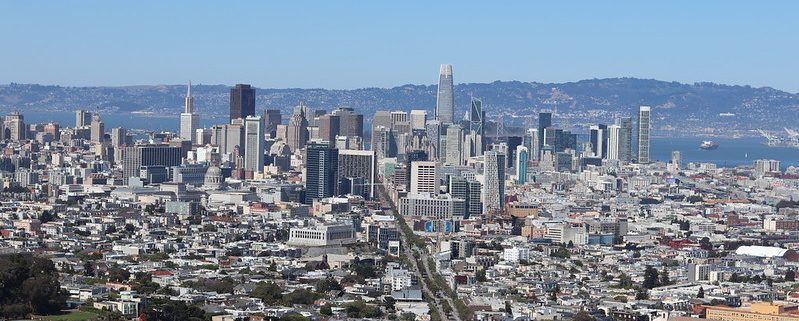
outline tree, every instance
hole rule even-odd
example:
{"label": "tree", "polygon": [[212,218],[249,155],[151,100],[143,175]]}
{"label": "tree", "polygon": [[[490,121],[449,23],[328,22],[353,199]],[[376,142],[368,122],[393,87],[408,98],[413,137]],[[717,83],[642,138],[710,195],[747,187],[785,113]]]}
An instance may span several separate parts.
{"label": "tree", "polygon": [[326,316],[330,316],[333,314],[332,309],[332,305],[329,303],[327,303],[320,308],[320,312],[319,313]]}
{"label": "tree", "polygon": [[261,281],[257,285],[250,294],[250,296],[256,298],[260,298],[264,303],[268,305],[272,305],[278,302],[282,299],[282,289],[276,284],[272,282],[265,282]]}
{"label": "tree", "polygon": [[670,280],[669,273],[666,267],[664,266],[662,271],[660,273],[660,278],[659,282],[660,286],[662,286],[671,285],[672,283]]}
{"label": "tree", "polygon": [[741,282],[739,275],[735,272],[733,272],[730,277],[729,280],[730,282],[737,283]]}
{"label": "tree", "polygon": [[384,299],[384,305],[387,310],[394,310],[396,301],[393,297],[389,296],[386,296]]}
{"label": "tree", "polygon": [[41,223],[47,223],[53,221],[57,216],[51,213],[47,209],[40,214],[39,219]]}
{"label": "tree", "polygon": [[627,274],[622,272],[619,276],[619,282],[618,286],[619,288],[628,289],[633,287],[633,283],[632,278],[627,275]]}
{"label": "tree", "polygon": [[640,289],[636,292],[635,300],[647,300],[649,297],[648,289],[644,288]]}
{"label": "tree", "polygon": [[478,282],[487,282],[486,273],[484,269],[481,269],[475,272],[475,277]]}
{"label": "tree", "polygon": [[511,301],[505,301],[504,312],[510,316],[512,317],[513,313],[512,310],[512,306],[510,302]]}
{"label": "tree", "polygon": [[324,279],[317,282],[316,287],[316,292],[321,293],[325,293],[329,291],[340,291],[343,289],[342,288],[338,281],[330,277]]}
{"label": "tree", "polygon": [[126,270],[115,266],[108,269],[107,273],[109,280],[116,282],[122,282],[127,281],[130,277],[130,273]]}
{"label": "tree", "polygon": [[54,314],[59,312],[66,306],[66,294],[61,290],[57,271],[52,261],[43,257],[17,253],[0,257],[0,319],[13,318],[26,318],[31,313],[42,315]]}
{"label": "tree", "polygon": [[319,296],[317,293],[310,291],[306,289],[297,289],[283,296],[283,300],[285,304],[292,305],[296,304],[303,305],[308,305],[313,304],[315,300],[319,298]]}
{"label": "tree", "polygon": [[659,278],[658,277],[658,272],[655,268],[650,265],[647,265],[644,272],[644,276],[643,287],[647,289],[651,289],[657,287]]}
{"label": "tree", "polygon": [[705,296],[705,295],[703,287],[700,286],[700,287],[697,294],[697,298],[704,298]]}
{"label": "tree", "polygon": [[416,314],[415,314],[411,312],[405,312],[401,314],[399,319],[402,321],[414,321],[416,318]]}
{"label": "tree", "polygon": [[144,317],[145,320],[175,320],[202,321],[211,316],[206,316],[204,311],[198,307],[193,305],[188,305],[182,301],[174,301],[167,299],[160,299],[154,298],[150,300],[141,313]]}
{"label": "tree", "polygon": [[571,319],[574,321],[593,321],[596,319],[590,315],[584,310],[580,310],[579,312],[575,314],[575,316]]}
{"label": "tree", "polygon": [[787,270],[784,278],[786,282],[791,282],[795,281],[795,272],[791,270]]}
{"label": "tree", "polygon": [[83,266],[84,272],[84,276],[91,277],[95,276],[95,270],[93,265],[92,262],[87,260],[88,261],[84,261]]}

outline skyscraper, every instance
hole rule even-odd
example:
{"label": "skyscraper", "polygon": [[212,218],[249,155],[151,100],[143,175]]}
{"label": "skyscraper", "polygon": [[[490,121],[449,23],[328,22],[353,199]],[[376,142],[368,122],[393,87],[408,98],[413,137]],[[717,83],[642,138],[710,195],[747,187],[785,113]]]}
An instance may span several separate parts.
{"label": "skyscraper", "polygon": [[357,181],[361,179],[364,185],[362,189],[364,192],[363,196],[368,199],[374,198],[375,194],[375,184],[377,180],[377,163],[375,151],[363,150],[339,150],[338,155],[338,175],[342,180],[351,181]]}
{"label": "skyscraper", "polygon": [[415,130],[416,129],[425,129],[425,127],[427,119],[427,111],[425,110],[411,110],[410,115],[411,128]]}
{"label": "skyscraper", "polygon": [[352,137],[356,136],[363,137],[363,114],[356,114],[352,108],[341,107],[333,111],[332,115],[339,117],[339,135],[344,136]]}
{"label": "skyscraper", "polygon": [[618,159],[625,162],[630,162],[633,156],[632,149],[633,125],[631,117],[619,117],[615,119],[615,124],[619,126],[618,148],[619,150],[618,155]]}
{"label": "skyscraper", "polygon": [[470,156],[477,156],[481,155],[485,150],[485,112],[482,106],[482,101],[476,98],[472,98],[471,100],[469,116],[469,127],[470,133],[473,133],[479,136],[479,147],[475,149],[476,154]]}
{"label": "skyscraper", "polygon": [[255,89],[249,85],[245,84],[237,84],[235,87],[230,89],[230,120],[238,118],[244,118],[255,115],[255,104],[256,98]]}
{"label": "skyscraper", "polygon": [[341,120],[339,116],[333,115],[324,115],[319,117],[318,123],[319,133],[319,139],[329,142],[335,142],[335,138],[340,134]]}
{"label": "skyscraper", "polygon": [[265,141],[264,137],[265,129],[265,124],[262,117],[248,116],[245,120],[245,147],[244,168],[256,172],[263,172],[263,168],[265,164],[265,158],[264,154],[265,150]]}
{"label": "skyscraper", "polygon": [[306,170],[305,177],[306,189],[305,204],[312,204],[314,199],[329,197],[333,196],[337,187],[338,179],[338,150],[334,148],[328,143],[320,143],[315,142],[308,144],[306,150]]}
{"label": "skyscraper", "polygon": [[80,110],[76,111],[76,123],[75,127],[82,127],[89,126],[91,121],[92,113],[88,112],[84,110]]}
{"label": "skyscraper", "polygon": [[529,152],[527,148],[523,145],[519,145],[516,149],[516,161],[515,165],[516,175],[516,180],[518,184],[522,184],[526,183],[527,179],[527,163],[529,156]]}
{"label": "skyscraper", "polygon": [[417,161],[412,163],[411,174],[411,184],[410,193],[437,193],[439,189],[440,173],[438,163],[431,161]]}
{"label": "skyscraper", "polygon": [[125,128],[118,127],[116,128],[112,128],[111,133],[111,140],[112,146],[116,147],[120,147],[126,144],[127,142],[127,134]]}
{"label": "skyscraper", "polygon": [[454,111],[454,88],[452,66],[448,64],[442,64],[440,67],[440,71],[436,104],[436,118],[442,123],[453,123]]}
{"label": "skyscraper", "polygon": [[446,145],[447,146],[446,153],[445,164],[458,166],[462,165],[463,161],[463,135],[461,127],[458,125],[453,124],[447,128]]}
{"label": "skyscraper", "polygon": [[280,110],[274,109],[267,109],[264,113],[264,120],[266,128],[265,131],[269,136],[273,138],[276,136],[277,126],[282,123],[282,116]]}
{"label": "skyscraper", "polygon": [[593,156],[600,158],[607,158],[607,138],[608,140],[607,126],[603,124],[599,124],[597,125],[592,125],[589,130],[590,134],[590,141],[592,145],[592,152]]}
{"label": "skyscraper", "polygon": [[529,157],[534,160],[538,160],[540,155],[538,143],[539,141],[539,133],[538,129],[532,128],[528,129],[523,138],[523,145],[528,149]]}
{"label": "skyscraper", "polygon": [[184,112],[180,114],[180,137],[185,140],[188,140],[196,144],[196,129],[199,128],[199,115],[194,112],[193,108],[193,104],[192,89],[191,82],[189,82],[184,104]]}
{"label": "skyscraper", "polygon": [[505,154],[493,150],[485,153],[484,175],[483,198],[483,206],[486,213],[492,210],[498,210],[502,208],[504,200],[505,186]]}
{"label": "skyscraper", "polygon": [[543,112],[539,113],[538,126],[538,149],[541,150],[545,143],[544,139],[546,135],[545,134],[545,129],[552,126],[552,114]]}
{"label": "skyscraper", "polygon": [[11,112],[5,117],[4,126],[4,137],[12,141],[21,141],[27,139],[27,127],[24,121],[24,116],[18,112]]}
{"label": "skyscraper", "polygon": [[140,172],[140,167],[145,166],[162,166],[166,167],[177,166],[181,164],[182,156],[182,151],[181,147],[173,147],[165,145],[141,145],[137,146],[127,147],[122,149],[123,153],[123,178],[138,177]]}
{"label": "skyscraper", "polygon": [[296,108],[289,121],[287,128],[287,144],[291,149],[293,153],[304,147],[308,140],[308,122],[306,116],[306,109],[302,104],[300,108]]}
{"label": "skyscraper", "polygon": [[638,163],[650,163],[650,118],[651,108],[648,106],[640,106],[639,110],[638,119]]}
{"label": "skyscraper", "polygon": [[101,120],[99,114],[96,113],[92,115],[91,126],[91,142],[102,142],[104,139],[104,124]]}
{"label": "skyscraper", "polygon": [[621,126],[615,124],[608,126],[608,136],[607,159],[610,160],[621,160]]}

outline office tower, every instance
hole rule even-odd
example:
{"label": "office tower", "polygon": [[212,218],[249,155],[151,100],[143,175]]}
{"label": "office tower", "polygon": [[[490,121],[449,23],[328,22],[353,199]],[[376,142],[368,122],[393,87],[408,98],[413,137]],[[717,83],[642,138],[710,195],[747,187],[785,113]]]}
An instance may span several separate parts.
{"label": "office tower", "polygon": [[523,139],[523,145],[527,148],[530,159],[534,160],[538,160],[540,156],[539,145],[538,147],[539,137],[539,133],[538,129],[532,128],[527,130]]}
{"label": "office tower", "polygon": [[75,127],[82,127],[89,126],[91,122],[92,115],[93,114],[84,110],[79,110],[77,111],[76,112],[76,123]]}
{"label": "office tower", "polygon": [[649,163],[650,159],[650,116],[651,110],[649,106],[642,106],[639,108],[638,121],[638,163]]}
{"label": "office tower", "polygon": [[189,82],[184,104],[184,112],[180,114],[180,136],[182,139],[190,141],[194,143],[196,142],[196,129],[199,128],[199,114],[194,113],[192,91],[191,82]]}
{"label": "office tower", "polygon": [[319,138],[321,140],[329,142],[335,142],[335,138],[340,134],[340,117],[335,115],[323,115],[318,118]]}
{"label": "office tower", "polygon": [[240,147],[243,148],[244,142],[244,126],[237,124],[225,124],[221,125],[214,125],[211,129],[211,144],[219,148],[219,152],[224,154],[233,153],[234,150]]}
{"label": "office tower", "polygon": [[[406,172],[406,177],[411,178],[411,171],[414,162],[423,161],[429,161],[429,157],[428,153],[422,150],[412,150],[406,153],[406,164],[405,168]],[[406,190],[410,190],[411,182],[409,178],[406,182]]]}
{"label": "office tower", "polygon": [[504,201],[505,185],[505,170],[506,158],[505,154],[494,150],[484,153],[484,160],[485,162],[484,167],[483,206],[486,213],[492,210],[498,210],[502,209]]}
{"label": "office tower", "polygon": [[608,137],[607,160],[621,160],[621,127],[615,124],[608,126]]}
{"label": "office tower", "polygon": [[8,139],[14,141],[21,141],[26,139],[27,135],[27,128],[24,122],[24,116],[18,112],[11,112],[5,117],[4,126],[4,136]]}
{"label": "office tower", "polygon": [[255,89],[249,85],[245,84],[237,84],[236,86],[230,89],[230,120],[240,118],[244,118],[255,115],[255,106],[256,96]]}
{"label": "office tower", "polygon": [[442,128],[441,123],[437,120],[432,120],[427,122],[426,126],[426,134],[430,145],[430,151],[428,154],[429,159],[434,161],[442,158],[439,157],[440,153],[440,142],[442,138],[441,132]]}
{"label": "office tower", "polygon": [[444,162],[446,165],[450,165],[459,166],[463,164],[463,133],[461,127],[458,125],[453,124],[453,125],[448,126],[447,130],[446,143],[446,157]]}
{"label": "office tower", "polygon": [[515,169],[516,171],[516,180],[518,184],[522,184],[526,183],[527,179],[527,164],[529,156],[529,152],[527,148],[523,145],[519,145],[516,149]]}
{"label": "office tower", "polygon": [[478,156],[482,154],[485,150],[485,111],[483,110],[482,101],[476,98],[472,98],[470,106],[469,119],[469,127],[470,133],[474,133],[475,135],[479,136],[479,148],[475,149],[476,154],[470,156]]}
{"label": "office tower", "polygon": [[91,142],[102,142],[104,139],[104,124],[101,120],[99,114],[96,113],[92,115],[91,126]]}
{"label": "office tower", "polygon": [[454,88],[452,66],[448,64],[442,64],[440,67],[440,71],[436,103],[436,119],[443,123],[453,123],[454,111]]}
{"label": "office tower", "polygon": [[264,113],[264,122],[266,127],[265,132],[272,138],[276,137],[277,126],[282,123],[282,116],[280,110],[274,109],[267,109]]}
{"label": "office tower", "polygon": [[410,115],[411,128],[415,130],[416,129],[425,129],[425,127],[427,119],[427,111],[425,110],[411,110]]}
{"label": "office tower", "polygon": [[372,135],[372,144],[371,148],[375,151],[378,158],[389,158],[396,157],[397,153],[397,147],[395,138],[391,129],[383,126],[379,126],[374,129]]}
{"label": "office tower", "polygon": [[122,158],[123,172],[123,178],[138,177],[142,166],[159,166],[168,167],[180,165],[182,160],[182,147],[173,147],[165,145],[137,145],[139,146],[126,147],[122,149],[123,154]]}
{"label": "office tower", "polygon": [[755,177],[759,178],[764,176],[769,173],[781,173],[781,162],[778,160],[760,159],[754,161],[753,164]]}
{"label": "office tower", "polygon": [[538,126],[538,131],[539,137],[538,144],[538,148],[540,151],[545,144],[545,129],[552,127],[552,114],[543,112],[539,113]]}
{"label": "office tower", "polygon": [[558,152],[554,154],[554,166],[555,171],[560,172],[570,172],[572,169],[572,161],[573,157],[572,154],[565,152]]}
{"label": "office tower", "polygon": [[449,177],[448,192],[454,198],[465,200],[464,210],[459,213],[452,213],[456,216],[459,216],[463,218],[468,218],[471,216],[479,216],[480,212],[482,208],[480,204],[480,187],[479,182],[474,181],[461,176],[456,176],[454,175]]}
{"label": "office tower", "polygon": [[308,140],[308,121],[306,117],[305,109],[301,104],[300,108],[296,108],[289,121],[287,128],[287,145],[291,148],[292,152],[295,152],[302,148],[304,148]]}
{"label": "office tower", "polygon": [[45,135],[49,135],[51,136],[53,140],[60,140],[60,125],[57,123],[48,123],[44,125],[44,127],[43,131]]}
{"label": "office tower", "polygon": [[[362,186],[363,194],[358,194],[363,196],[367,199],[371,199],[375,197],[375,185],[377,181],[377,161],[375,152],[367,150],[338,150],[338,176],[344,181],[354,181],[363,180]],[[341,192],[336,194],[342,194]]]}
{"label": "office tower", "polygon": [[252,171],[262,173],[265,163],[265,158],[264,154],[265,150],[265,141],[264,137],[265,129],[265,123],[263,117],[248,116],[245,120],[245,147],[244,168]]}
{"label": "office tower", "polygon": [[329,197],[333,196],[337,188],[338,178],[337,169],[338,171],[338,150],[334,148],[328,143],[311,142],[306,149],[306,171],[305,175],[306,191],[305,204],[312,204],[314,199]]}
{"label": "office tower", "polygon": [[354,137],[354,136],[363,137],[363,122],[364,122],[362,114],[356,114],[352,108],[346,108],[342,107],[337,109],[332,112],[332,115],[338,116],[340,119],[340,131],[339,135],[343,136]]}
{"label": "office tower", "polygon": [[632,117],[619,117],[615,119],[615,124],[619,126],[619,132],[618,145],[619,153],[618,159],[622,161],[629,162],[631,161],[633,156],[632,149],[633,127]]}
{"label": "office tower", "polygon": [[126,136],[127,136],[125,128],[118,127],[116,128],[112,128],[111,133],[111,140],[112,146],[116,147],[120,147],[124,145],[126,145],[127,141]]}
{"label": "office tower", "polygon": [[411,174],[411,182],[410,193],[432,193],[437,194],[439,190],[440,173],[438,163],[431,161],[417,161],[412,163]]}
{"label": "office tower", "polygon": [[592,156],[600,158],[607,158],[607,147],[608,133],[607,126],[603,124],[599,124],[590,126],[590,142],[592,145]]}

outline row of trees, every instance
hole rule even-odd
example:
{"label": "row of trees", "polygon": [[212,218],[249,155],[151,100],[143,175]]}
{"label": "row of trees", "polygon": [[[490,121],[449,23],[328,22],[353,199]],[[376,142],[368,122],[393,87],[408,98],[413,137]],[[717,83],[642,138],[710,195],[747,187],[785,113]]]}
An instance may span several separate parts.
{"label": "row of trees", "polygon": [[0,257],[0,319],[7,318],[26,318],[32,313],[43,315],[56,314],[65,308],[66,294],[60,288],[57,271],[52,261],[43,257],[24,254],[14,254]]}

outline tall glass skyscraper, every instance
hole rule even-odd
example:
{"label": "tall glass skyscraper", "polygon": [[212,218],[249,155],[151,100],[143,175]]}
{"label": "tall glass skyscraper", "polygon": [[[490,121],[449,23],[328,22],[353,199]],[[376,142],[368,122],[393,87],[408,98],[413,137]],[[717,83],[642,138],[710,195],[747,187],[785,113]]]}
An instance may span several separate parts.
{"label": "tall glass skyscraper", "polygon": [[632,142],[633,132],[632,117],[619,117],[615,119],[615,125],[619,126],[618,131],[618,160],[628,162],[632,160]]}
{"label": "tall glass skyscraper", "polygon": [[640,106],[639,110],[638,125],[638,163],[648,163],[650,160],[650,118],[651,108],[648,106]]}
{"label": "tall glass skyscraper", "polygon": [[338,155],[338,149],[334,148],[328,143],[310,143],[306,149],[306,187],[305,204],[312,204],[314,199],[329,197],[333,196],[337,185]]}
{"label": "tall glass skyscraper", "polygon": [[539,113],[538,124],[538,150],[542,149],[545,143],[545,129],[552,126],[552,113],[547,113],[541,112],[543,113]]}
{"label": "tall glass skyscraper", "polygon": [[237,84],[235,87],[230,89],[230,120],[240,118],[244,118],[255,115],[255,102],[256,98],[255,89],[249,85],[243,84]]}
{"label": "tall glass skyscraper", "polygon": [[452,66],[448,64],[442,64],[440,67],[440,71],[436,104],[436,118],[442,123],[453,123],[454,111],[454,88]]}
{"label": "tall glass skyscraper", "polygon": [[516,149],[516,162],[515,166],[516,174],[516,180],[518,184],[522,184],[526,183],[527,177],[527,164],[529,156],[529,152],[527,148],[523,145],[519,145]]}

